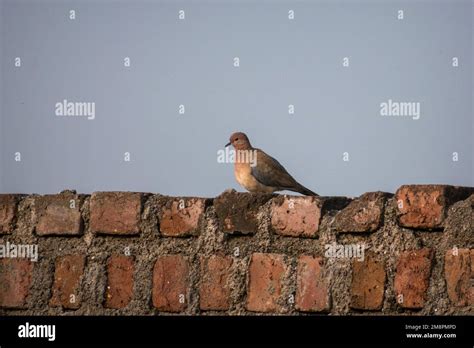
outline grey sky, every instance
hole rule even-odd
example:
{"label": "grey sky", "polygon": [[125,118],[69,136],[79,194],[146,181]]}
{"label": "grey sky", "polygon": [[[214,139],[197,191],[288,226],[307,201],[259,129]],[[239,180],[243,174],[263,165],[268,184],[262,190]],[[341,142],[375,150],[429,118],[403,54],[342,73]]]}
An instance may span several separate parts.
{"label": "grey sky", "polygon": [[[299,182],[322,195],[358,195],[367,191],[393,191],[404,183],[439,183],[474,186],[473,169],[472,1],[464,1],[211,1],[4,1],[1,18],[1,149],[0,192],[53,193],[68,188],[88,193],[99,190],[147,191],[175,195],[214,196],[231,187],[242,190],[234,180],[232,164],[217,164],[217,154],[233,131],[246,131],[253,144],[279,160]],[[95,102],[95,119],[55,116],[55,104],[65,99],[74,102]],[[380,116],[380,104],[389,100],[420,103],[421,118]],[[69,10],[76,10],[76,20],[69,20]],[[124,67],[124,57],[131,57],[131,67]],[[452,57],[459,57],[459,67],[452,67]],[[179,9],[185,10],[185,20],[178,20]],[[295,20],[288,20],[289,9],[295,10]],[[240,57],[240,68],[233,67],[234,57]],[[288,104],[294,104],[295,115],[288,114]],[[396,19],[399,9],[404,10],[404,20]],[[21,57],[21,67],[14,67],[15,57]],[[124,152],[130,152],[131,162],[124,161]],[[343,57],[349,57],[349,67],[343,67]],[[21,152],[21,162],[15,161],[15,152]],[[185,106],[185,114],[178,113],[180,103]],[[343,152],[349,152],[349,161],[343,161]],[[453,161],[453,152],[458,152],[458,161]]]}

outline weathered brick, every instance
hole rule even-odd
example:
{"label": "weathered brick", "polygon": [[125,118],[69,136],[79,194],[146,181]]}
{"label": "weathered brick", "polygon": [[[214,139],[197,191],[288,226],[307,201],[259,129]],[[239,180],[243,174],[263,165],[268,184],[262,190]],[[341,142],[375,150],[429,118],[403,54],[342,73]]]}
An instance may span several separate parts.
{"label": "weathered brick", "polygon": [[77,255],[71,255],[61,256],[56,259],[55,266],[54,284],[53,285],[52,296],[50,300],[50,306],[55,307],[61,306],[66,309],[78,309],[81,304],[81,284],[84,272],[85,264],[85,257],[82,255],[75,254]]}
{"label": "weathered brick", "polygon": [[471,284],[471,268],[473,267],[471,257],[472,250],[466,249],[455,249],[457,248],[446,251],[445,258],[444,273],[447,286],[447,291],[450,301],[456,306],[465,306],[473,303],[471,296],[472,287]]}
{"label": "weathered brick", "polygon": [[204,213],[206,205],[206,199],[200,198],[174,198],[167,201],[163,207],[159,210],[160,228],[161,236],[178,237],[183,237],[197,234],[199,225]]}
{"label": "weathered brick", "polygon": [[134,282],[134,261],[132,257],[120,255],[113,255],[108,259],[107,268],[108,283],[105,298],[105,307],[117,309],[126,307],[132,299]]}
{"label": "weathered brick", "polygon": [[[471,249],[470,252],[470,260],[471,268],[470,281],[471,285],[469,295],[469,302],[471,305],[474,304],[474,249]],[[473,203],[474,205],[474,201],[473,199]]]}
{"label": "weathered brick", "polygon": [[25,259],[9,258],[4,259],[0,259],[0,307],[7,308],[25,308],[31,284],[33,267],[33,263],[29,260]]}
{"label": "weathered brick", "polygon": [[330,309],[330,300],[329,281],[323,274],[323,258],[306,255],[301,255],[298,260],[297,273],[297,286],[295,304],[296,310],[307,312],[328,312]]}
{"label": "weathered brick", "polygon": [[318,197],[286,196],[279,196],[272,199],[271,206],[271,227],[274,232],[281,235],[296,237],[315,237],[318,233],[321,217],[321,212],[322,202]]}
{"label": "weathered brick", "polygon": [[0,194],[0,234],[8,234],[12,232],[14,228],[16,214],[18,202],[21,196],[22,195],[6,194]]}
{"label": "weathered brick", "polygon": [[335,217],[333,226],[336,231],[342,233],[349,233],[353,232],[357,233],[370,232],[376,231],[382,224],[384,211],[384,206],[387,198],[390,194],[382,192],[370,192],[364,194],[350,203],[347,207],[340,211]]}
{"label": "weathered brick", "polygon": [[459,187],[444,185],[404,185],[399,188],[396,193],[396,201],[398,209],[398,222],[400,226],[404,227],[420,229],[440,229],[444,227],[444,222],[449,206],[458,201],[467,198],[474,192],[474,188],[470,187]]}
{"label": "weathered brick", "polygon": [[429,280],[431,272],[433,253],[431,249],[425,248],[423,249],[415,250],[404,252],[399,256],[397,264],[394,284],[397,303],[404,308],[418,309],[423,307],[425,302],[426,291],[429,285]]}
{"label": "weathered brick", "polygon": [[254,253],[251,258],[249,269],[248,293],[246,307],[248,311],[263,312],[281,312],[285,309],[282,305],[282,284],[287,270],[287,266],[284,260],[284,256],[279,254]]}
{"label": "weathered brick", "polygon": [[474,249],[471,249],[471,288],[469,292],[469,304],[474,304]]}
{"label": "weathered brick", "polygon": [[64,193],[56,195],[47,195],[34,197],[33,212],[33,218],[36,234],[40,236],[53,235],[81,235],[83,230],[83,222],[80,210],[84,199],[84,195],[77,195],[73,193]]}
{"label": "weathered brick", "polygon": [[231,257],[225,256],[212,255],[211,257],[201,257],[201,281],[199,289],[200,303],[201,310],[226,310],[230,308],[230,299],[231,289],[229,284],[231,273],[231,267],[233,262]]}
{"label": "weathered brick", "polygon": [[351,296],[351,307],[355,309],[366,310],[380,310],[383,304],[386,275],[384,262],[378,259],[372,254],[366,254],[363,261],[353,260],[352,271]]}
{"label": "weathered brick", "polygon": [[233,190],[231,191],[226,191],[214,199],[214,205],[218,218],[220,226],[223,232],[231,234],[252,234],[256,232],[259,222],[257,218],[260,207],[266,203],[273,196],[269,194],[240,193]]}
{"label": "weathered brick", "polygon": [[140,233],[140,229],[139,225],[142,206],[142,194],[131,192],[96,192],[91,195],[90,212],[90,227],[93,232],[103,234],[126,235],[136,235]]}
{"label": "weathered brick", "polygon": [[189,289],[189,266],[186,258],[181,255],[166,255],[158,258],[155,264],[153,276],[153,291],[152,298],[154,307],[162,311],[171,312],[180,312],[185,310],[187,306]]}

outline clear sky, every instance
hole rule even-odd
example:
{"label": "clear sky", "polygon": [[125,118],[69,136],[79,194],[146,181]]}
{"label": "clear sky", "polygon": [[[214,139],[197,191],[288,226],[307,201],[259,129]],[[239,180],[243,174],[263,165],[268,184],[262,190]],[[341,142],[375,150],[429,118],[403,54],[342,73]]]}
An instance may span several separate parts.
{"label": "clear sky", "polygon": [[[234,131],[245,131],[253,144],[278,159],[297,180],[318,194],[355,196],[367,191],[393,191],[404,183],[438,183],[474,186],[473,164],[472,1],[83,1],[82,1],[1,1],[1,93],[0,192],[54,193],[67,188],[86,193],[103,190],[147,191],[173,195],[214,196],[228,188],[242,190],[234,180],[232,164],[218,163],[217,154]],[[85,102],[95,106],[94,117],[56,115],[56,104],[64,102]],[[390,101],[415,107],[405,116],[382,116],[381,105]],[[417,106],[420,115],[413,114]]]}

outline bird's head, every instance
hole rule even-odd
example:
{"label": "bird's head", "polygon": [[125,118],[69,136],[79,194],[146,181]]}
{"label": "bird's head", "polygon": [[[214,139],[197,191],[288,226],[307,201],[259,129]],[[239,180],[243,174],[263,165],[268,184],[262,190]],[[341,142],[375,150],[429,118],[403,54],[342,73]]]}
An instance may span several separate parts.
{"label": "bird's head", "polygon": [[233,145],[235,149],[240,150],[248,150],[252,148],[249,140],[246,134],[241,132],[235,132],[230,136],[228,145],[227,143],[225,147],[232,145]]}

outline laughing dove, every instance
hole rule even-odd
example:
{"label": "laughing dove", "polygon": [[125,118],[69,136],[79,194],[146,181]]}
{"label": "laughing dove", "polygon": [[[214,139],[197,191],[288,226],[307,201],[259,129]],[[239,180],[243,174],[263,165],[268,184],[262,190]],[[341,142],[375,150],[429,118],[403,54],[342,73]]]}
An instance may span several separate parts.
{"label": "laughing dove", "polygon": [[259,149],[253,148],[246,134],[240,132],[236,132],[230,136],[230,142],[225,146],[233,145],[236,151],[235,158],[234,174],[238,183],[247,190],[251,192],[270,193],[277,191],[287,190],[296,192],[310,196],[318,196],[318,195],[297,182],[278,161]]}

